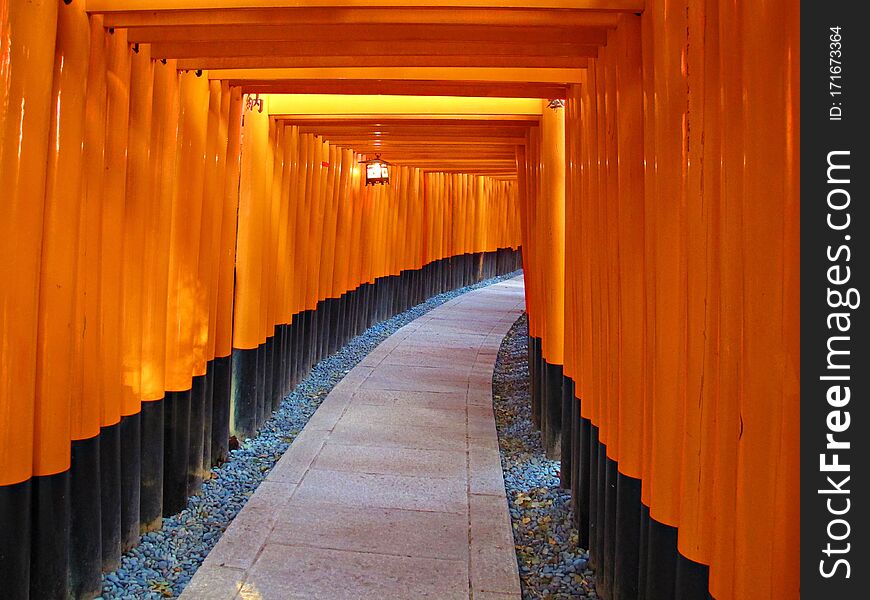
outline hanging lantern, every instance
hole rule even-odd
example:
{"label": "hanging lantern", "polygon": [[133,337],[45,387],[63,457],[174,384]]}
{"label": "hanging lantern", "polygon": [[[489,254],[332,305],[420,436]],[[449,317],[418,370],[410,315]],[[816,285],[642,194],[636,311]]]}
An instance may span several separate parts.
{"label": "hanging lantern", "polygon": [[360,162],[365,165],[365,185],[389,184],[389,163],[381,159],[379,154],[376,158],[363,161]]}

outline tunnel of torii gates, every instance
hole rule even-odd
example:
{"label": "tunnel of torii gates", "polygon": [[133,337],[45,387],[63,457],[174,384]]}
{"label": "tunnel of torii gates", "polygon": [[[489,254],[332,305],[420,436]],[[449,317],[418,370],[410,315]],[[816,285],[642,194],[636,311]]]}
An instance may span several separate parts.
{"label": "tunnel of torii gates", "polygon": [[[785,599],[799,596],[799,191],[799,23],[797,1],[663,0],[428,1],[242,0],[3,0],[0,9],[0,581],[3,598],[90,598],[100,591],[100,573],[118,567],[120,555],[196,493],[209,468],[227,457],[228,437],[250,437],[311,366],[367,327],[440,292],[523,267],[529,320],[533,415],[550,454],[562,459],[562,483],[572,491],[580,544],[589,547],[601,597],[625,599]],[[364,186],[359,162],[378,153],[392,164],[389,185]]]}

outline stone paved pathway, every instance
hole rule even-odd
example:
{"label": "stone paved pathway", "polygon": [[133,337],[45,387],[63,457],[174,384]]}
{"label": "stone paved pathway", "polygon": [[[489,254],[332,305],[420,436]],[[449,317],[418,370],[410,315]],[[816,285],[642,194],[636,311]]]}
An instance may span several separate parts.
{"label": "stone paved pathway", "polygon": [[215,599],[396,600],[436,599],[516,600],[521,594],[491,401],[493,368],[500,342],[524,308],[522,277],[461,295],[399,330],[374,350],[336,386],[224,534],[180,597],[185,600]]}

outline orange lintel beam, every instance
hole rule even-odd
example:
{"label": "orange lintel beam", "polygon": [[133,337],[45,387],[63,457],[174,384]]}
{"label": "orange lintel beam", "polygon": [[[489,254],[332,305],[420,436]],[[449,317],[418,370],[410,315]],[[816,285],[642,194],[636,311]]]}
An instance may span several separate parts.
{"label": "orange lintel beam", "polygon": [[320,42],[335,40],[346,42],[374,41],[391,42],[409,41],[492,42],[515,42],[552,44],[557,43],[584,45],[606,45],[606,27],[577,27],[555,26],[546,27],[518,26],[403,24],[377,24],[367,27],[351,24],[310,25],[295,23],[291,24],[249,25],[203,25],[160,27],[156,26],[134,28],[129,31],[128,39],[131,43],[206,42],[220,42],[224,43],[249,41]]}
{"label": "orange lintel beam", "polygon": [[348,55],[407,56],[432,55],[475,56],[515,56],[596,57],[598,46],[568,43],[525,43],[521,38],[515,42],[492,42],[404,41],[400,42],[380,41],[344,41],[330,40],[318,42],[293,42],[275,41],[253,42],[163,42],[152,44],[152,56],[169,59],[184,59],[217,57],[278,56],[282,57],[297,56],[344,56]]}
{"label": "orange lintel beam", "polygon": [[498,144],[486,143],[480,144],[458,141],[437,141],[429,140],[394,142],[382,142],[373,138],[363,139],[346,138],[339,136],[335,137],[326,137],[332,144],[353,146],[357,145],[361,151],[363,146],[368,147],[376,146],[393,150],[412,150],[418,148],[424,148],[429,152],[470,153],[493,152],[513,152],[515,157],[515,144],[507,142]]}
{"label": "orange lintel beam", "polygon": [[459,162],[485,160],[492,161],[508,161],[512,160],[508,153],[503,152],[495,153],[490,152],[470,153],[461,154],[445,152],[436,152],[414,151],[406,149],[396,149],[384,148],[373,146],[346,146],[342,144],[341,147],[350,147],[354,150],[361,153],[381,153],[387,161],[389,156],[394,156],[398,160],[416,160],[421,159],[446,161],[447,160]]}
{"label": "orange lintel beam", "polygon": [[387,149],[412,151],[417,150],[433,153],[453,153],[470,154],[487,152],[491,153],[495,152],[502,153],[515,152],[515,144],[510,142],[477,144],[465,144],[442,141],[438,143],[429,140],[400,142],[381,141],[376,138],[369,138],[365,139],[324,136],[329,141],[334,144],[349,145],[353,144],[370,147],[375,146]]}
{"label": "orange lintel beam", "polygon": [[405,123],[397,123],[386,121],[374,121],[370,123],[351,123],[315,121],[308,122],[280,117],[276,117],[286,124],[299,126],[302,133],[317,133],[325,131],[350,135],[359,134],[363,136],[374,135],[405,135],[412,134],[425,136],[429,133],[444,133],[460,136],[473,136],[486,135],[491,131],[491,135],[512,137],[525,134],[526,130],[537,125],[537,120],[502,121],[495,119],[491,121],[482,121],[471,119],[456,122],[431,119],[410,120]]}
{"label": "orange lintel beam", "polygon": [[[474,169],[470,171],[464,171],[460,169],[441,169],[440,173],[467,173],[470,175],[476,175],[480,177],[489,177],[506,181],[515,181],[517,177],[517,172],[515,168],[513,171],[496,171],[485,169]],[[423,173],[435,173],[440,172],[433,169],[424,169]]]}
{"label": "orange lintel beam", "polygon": [[[339,135],[327,135],[320,133],[319,135],[333,144],[356,149],[358,147],[375,145],[378,139],[380,147],[398,150],[405,148],[416,148],[422,146],[428,146],[434,148],[454,149],[454,151],[462,151],[466,148],[477,148],[481,147],[470,143],[465,143],[459,138],[444,136],[440,138],[407,138],[398,143],[392,140],[385,140],[378,138],[351,137]],[[517,146],[525,146],[525,141],[514,138],[502,138],[502,145],[493,147],[511,148],[515,150]],[[482,146],[489,149],[491,146]]]}
{"label": "orange lintel beam", "polygon": [[106,12],[104,16],[105,27],[125,27],[211,25],[225,24],[238,25],[302,24],[307,25],[342,23],[361,25],[380,23],[405,24],[459,24],[545,26],[600,26],[615,28],[618,17],[617,13],[606,11],[571,10],[477,8],[345,7],[292,7],[286,8],[198,9],[183,9],[154,11],[126,10]]}
{"label": "orange lintel beam", "polygon": [[[412,166],[417,168],[440,171],[463,172],[470,173],[476,171],[481,171],[492,172],[496,171],[508,174],[512,174],[516,172],[516,168],[506,165],[502,166],[490,164],[446,164],[439,161],[431,161],[427,162],[415,161],[410,161],[400,166]],[[392,164],[397,164],[394,160]]]}
{"label": "orange lintel beam", "polygon": [[458,167],[454,166],[439,165],[433,166],[420,166],[424,173],[435,172],[462,172],[495,173],[503,175],[516,175],[516,162],[513,166],[495,167],[475,167],[468,165]]}
{"label": "orange lintel beam", "polygon": [[414,149],[419,148],[424,149],[428,152],[452,152],[456,153],[497,152],[515,151],[515,145],[510,140],[500,143],[485,143],[479,144],[467,143],[463,144],[450,141],[441,141],[437,142],[428,140],[420,141],[410,141],[400,142],[382,141],[376,138],[348,138],[340,136],[325,136],[330,142],[336,144],[349,145],[354,143],[358,145],[377,146],[398,150],[403,149]]}
{"label": "orange lintel beam", "polygon": [[351,126],[345,127],[320,123],[308,124],[297,123],[302,133],[310,133],[363,138],[372,137],[402,139],[426,139],[432,137],[446,136],[461,138],[471,138],[474,142],[482,137],[491,139],[498,138],[521,138],[533,123],[523,126],[507,126],[497,123],[489,125],[471,122],[465,127],[452,125],[446,126],[435,123],[430,125],[425,123],[421,124],[416,123],[403,127],[392,125],[384,125],[368,127]]}
{"label": "orange lintel beam", "polygon": [[304,68],[357,67],[477,67],[500,68],[545,68],[578,69],[587,68],[589,58],[576,56],[569,57],[547,56],[485,56],[427,55],[362,56],[358,55],[322,56],[258,56],[208,57],[177,60],[179,70],[252,69]]}
{"label": "orange lintel beam", "polygon": [[483,153],[493,153],[498,152],[507,155],[511,152],[516,152],[516,146],[523,145],[508,139],[504,144],[481,146],[457,143],[445,143],[438,145],[430,140],[411,141],[401,144],[374,141],[370,138],[366,139],[347,138],[339,136],[321,136],[331,144],[351,148],[360,152],[373,149],[395,152],[411,151],[420,148],[427,148],[431,152],[441,152],[451,155],[465,156],[470,154]]}
{"label": "orange lintel beam", "polygon": [[393,164],[410,165],[421,167],[426,166],[436,166],[440,168],[476,168],[499,169],[513,169],[515,164],[508,160],[482,159],[478,161],[465,160],[463,161],[449,161],[443,158],[414,157],[390,156],[385,154],[373,152],[374,153],[362,153],[367,156],[374,156],[379,155],[385,160]]}
{"label": "orange lintel beam", "polygon": [[495,174],[499,174],[504,177],[511,178],[516,177],[516,169],[512,170],[504,170],[485,168],[465,167],[455,168],[451,167],[429,166],[423,166],[414,164],[402,165],[417,168],[430,172],[455,173],[461,173],[475,175],[487,174],[491,176]]}
{"label": "orange lintel beam", "polygon": [[[440,140],[448,144],[457,143],[464,139],[476,140],[478,138],[471,132],[467,133],[463,132],[442,131],[426,133],[411,133],[404,135],[399,134],[377,135],[368,132],[358,133],[348,133],[340,131],[314,128],[307,128],[304,133],[313,133],[330,139],[355,140],[365,139],[374,141],[379,140],[383,142],[434,143]],[[484,130],[479,130],[479,136],[488,136],[485,141],[515,144],[523,144],[524,140],[519,132],[502,135],[490,135]]]}
{"label": "orange lintel beam", "polygon": [[420,125],[414,124],[404,128],[386,125],[379,127],[338,127],[318,123],[310,125],[299,125],[301,133],[312,133],[330,136],[340,136],[354,138],[369,138],[376,137],[380,139],[410,140],[431,139],[446,137],[459,139],[466,138],[475,141],[484,137],[491,140],[499,140],[505,138],[519,141],[533,123],[525,127],[508,127],[496,124],[489,126],[473,123],[469,123],[467,131],[455,126],[440,126],[434,123],[427,129],[425,124]]}
{"label": "orange lintel beam", "polygon": [[382,80],[371,79],[361,80],[313,80],[293,79],[291,80],[229,80],[230,86],[239,86],[247,93],[341,94],[422,95],[482,97],[545,98],[565,98],[567,94],[567,85],[551,83],[531,83],[478,81],[472,82],[456,81]]}
{"label": "orange lintel beam", "polygon": [[512,180],[516,178],[517,173],[516,168],[512,169],[488,169],[484,168],[476,169],[454,168],[427,168],[422,169],[424,173],[442,172],[447,173],[467,173],[496,178]]}
{"label": "orange lintel beam", "polygon": [[[531,8],[563,10],[567,9],[588,10],[625,11],[629,12],[643,10],[645,0],[363,0],[366,6],[391,8],[402,7],[425,8],[430,7],[458,9],[468,7],[526,9]],[[245,8],[320,7],[338,8],[359,6],[362,0],[196,0],[195,4],[200,8],[230,10]],[[88,0],[87,7],[91,12],[105,12],[129,10],[146,10],[153,11],[178,8],[178,0]]]}
{"label": "orange lintel beam", "polygon": [[539,115],[493,115],[486,117],[475,115],[435,117],[422,118],[418,115],[407,115],[402,117],[390,116],[386,118],[370,117],[363,119],[349,115],[326,118],[320,115],[277,115],[278,119],[286,125],[297,125],[301,133],[313,133],[331,140],[351,141],[368,140],[384,143],[446,145],[500,144],[525,145],[528,129],[539,125]]}
{"label": "orange lintel beam", "polygon": [[337,144],[380,144],[388,148],[415,148],[419,146],[431,147],[437,149],[443,148],[450,149],[457,148],[461,150],[466,148],[479,149],[513,148],[517,145],[512,139],[502,140],[495,138],[480,141],[459,139],[451,140],[424,138],[397,140],[383,140],[370,137],[365,138],[351,137],[338,135],[334,136],[327,136],[330,142]]}
{"label": "orange lintel beam", "polygon": [[491,166],[455,165],[438,164],[428,165],[419,165],[415,164],[416,167],[428,172],[438,171],[443,172],[465,172],[470,173],[475,172],[498,173],[506,175],[516,175],[516,164],[495,167]]}
{"label": "orange lintel beam", "polygon": [[283,68],[261,69],[231,69],[209,70],[208,79],[228,80],[256,80],[260,81],[281,80],[362,80],[368,79],[389,80],[400,80],[476,82],[483,81],[497,82],[538,83],[545,82],[561,84],[572,83],[583,83],[586,79],[586,69],[545,68],[492,68],[472,67],[468,68],[422,67],[407,67],[357,68],[350,67],[338,68]]}
{"label": "orange lintel beam", "polygon": [[370,129],[379,131],[392,128],[402,133],[409,127],[418,126],[441,128],[453,127],[462,129],[475,126],[524,128],[538,124],[540,120],[540,114],[505,114],[483,115],[477,114],[455,115],[428,114],[424,117],[418,114],[396,115],[370,115],[362,116],[355,114],[326,116],[318,114],[280,114],[272,113],[272,117],[303,127],[321,126],[346,129],[355,128],[361,130]]}

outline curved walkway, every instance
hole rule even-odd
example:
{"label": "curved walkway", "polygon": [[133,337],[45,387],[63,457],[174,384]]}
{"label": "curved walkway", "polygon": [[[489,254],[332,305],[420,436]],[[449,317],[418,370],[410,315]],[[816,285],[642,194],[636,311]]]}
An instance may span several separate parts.
{"label": "curved walkway", "polygon": [[336,386],[224,534],[182,594],[181,599],[285,599],[362,600],[409,599],[516,600],[521,595],[492,409],[492,373],[500,342],[524,308],[523,279],[519,277],[457,297],[407,325],[383,342]]}

